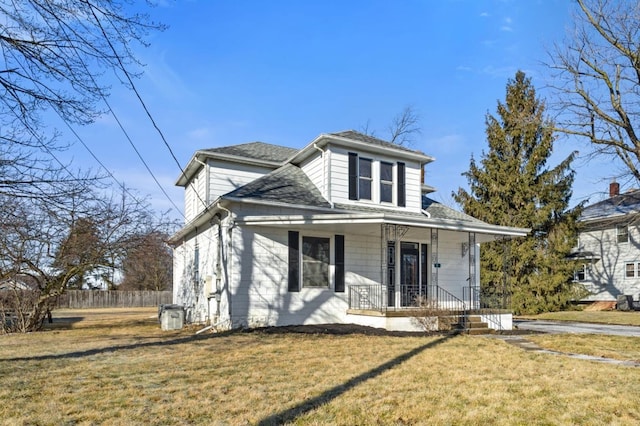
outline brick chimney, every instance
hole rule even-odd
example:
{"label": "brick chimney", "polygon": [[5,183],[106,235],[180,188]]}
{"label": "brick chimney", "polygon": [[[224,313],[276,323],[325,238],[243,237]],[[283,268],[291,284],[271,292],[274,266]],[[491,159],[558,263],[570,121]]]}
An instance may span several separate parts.
{"label": "brick chimney", "polygon": [[620,187],[619,182],[618,184],[615,180],[610,183],[609,192],[610,197],[613,197],[619,195]]}

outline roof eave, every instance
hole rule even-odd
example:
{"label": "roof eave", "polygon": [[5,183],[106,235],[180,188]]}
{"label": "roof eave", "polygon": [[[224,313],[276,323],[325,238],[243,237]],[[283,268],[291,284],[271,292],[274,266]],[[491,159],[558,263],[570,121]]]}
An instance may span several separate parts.
{"label": "roof eave", "polygon": [[471,232],[502,237],[522,237],[528,235],[531,230],[527,228],[521,228],[498,226],[481,223],[466,222],[453,220],[425,218],[418,220],[388,213],[337,213],[333,214],[326,214],[306,215],[302,214],[290,215],[274,215],[248,216],[237,219],[237,222],[247,225],[286,226],[320,224],[330,225],[335,224],[363,224],[390,223],[409,226],[466,232]]}
{"label": "roof eave", "polygon": [[204,225],[211,219],[212,215],[220,210],[224,210],[224,206],[220,206],[222,200],[219,196],[217,199],[206,207],[206,208],[168,239],[168,244],[173,247],[177,246],[189,233]]}
{"label": "roof eave", "polygon": [[373,152],[385,154],[392,154],[398,157],[409,159],[425,164],[432,162],[436,159],[431,156],[418,152],[412,152],[385,146],[376,145],[327,133],[322,133],[311,142],[291,157],[286,161],[294,164],[298,164],[310,156],[317,152],[316,147],[323,147],[332,142],[341,145],[347,145],[350,147],[357,147],[369,152]]}
{"label": "roof eave", "polygon": [[175,183],[176,186],[186,186],[191,177],[210,159],[219,160],[242,164],[257,166],[274,169],[286,163],[287,162],[278,162],[254,158],[237,156],[235,155],[208,151],[204,150],[198,150],[192,157],[181,175]]}

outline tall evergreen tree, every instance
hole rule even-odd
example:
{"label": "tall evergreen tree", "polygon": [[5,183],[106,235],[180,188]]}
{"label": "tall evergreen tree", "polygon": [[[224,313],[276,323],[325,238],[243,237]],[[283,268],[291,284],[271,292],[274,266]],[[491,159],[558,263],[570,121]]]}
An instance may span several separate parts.
{"label": "tall evergreen tree", "polygon": [[461,188],[453,196],[468,214],[490,223],[506,226],[532,228],[529,236],[512,240],[496,241],[483,245],[481,252],[481,285],[483,294],[490,298],[504,292],[510,293],[512,309],[516,314],[545,312],[563,308],[574,298],[583,296],[583,290],[572,282],[574,264],[566,259],[577,239],[577,220],[582,206],[570,209],[568,204],[571,196],[574,172],[570,167],[576,153],[570,155],[554,168],[546,167],[555,141],[553,122],[544,116],[545,106],[538,98],[529,78],[519,70],[513,80],[509,80],[506,89],[506,103],[498,102],[497,117],[486,114],[486,132],[489,149],[487,153],[483,152],[480,164],[471,158],[469,171],[465,173],[470,187],[469,192]]}

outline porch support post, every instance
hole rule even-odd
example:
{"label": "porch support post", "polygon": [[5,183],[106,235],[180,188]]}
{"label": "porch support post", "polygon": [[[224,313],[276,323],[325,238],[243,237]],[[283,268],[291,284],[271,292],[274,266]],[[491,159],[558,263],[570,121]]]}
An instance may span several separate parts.
{"label": "porch support post", "polygon": [[438,229],[434,228],[431,232],[432,267],[432,284],[437,287],[438,285],[438,274],[439,266],[438,259]]}
{"label": "porch support post", "polygon": [[381,264],[380,287],[380,299],[383,306],[387,303],[383,299],[384,294],[383,289],[387,284],[387,275],[388,267],[387,269],[388,261],[388,250],[387,248],[388,244],[387,229],[387,225],[383,223],[381,226]]}
{"label": "porch support post", "polygon": [[470,308],[475,309],[480,307],[480,290],[477,285],[476,252],[477,249],[476,244],[476,234],[472,232],[469,232],[468,237],[468,248],[469,255],[468,259],[469,263],[469,300]]}

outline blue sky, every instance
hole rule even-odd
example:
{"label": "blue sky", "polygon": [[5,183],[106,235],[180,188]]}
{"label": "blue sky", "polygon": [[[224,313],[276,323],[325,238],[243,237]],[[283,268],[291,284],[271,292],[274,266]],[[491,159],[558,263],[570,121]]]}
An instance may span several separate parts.
{"label": "blue sky", "polygon": [[[165,32],[150,34],[150,47],[137,49],[139,59],[146,64],[143,75],[135,84],[182,166],[186,164],[195,150],[246,142],[259,141],[301,148],[321,133],[368,127],[383,139],[391,119],[409,105],[420,115],[422,132],[411,146],[437,158],[427,169],[428,183],[439,190],[432,197],[452,206],[451,192],[467,183],[463,176],[472,154],[478,159],[486,148],[485,113],[495,114],[497,101],[504,99],[507,80],[520,68],[532,79],[540,96],[544,97],[549,71],[542,63],[547,59],[546,48],[563,39],[571,21],[572,3],[568,0],[521,1],[515,0],[366,1],[362,0],[234,1],[166,0],[150,11],[152,19],[170,26]],[[172,207],[158,189],[112,117],[107,115],[79,131],[85,141],[117,178],[144,194],[151,194],[152,205],[162,211]],[[176,205],[182,208],[182,189],[172,186],[181,172],[160,137],[156,133],[133,93],[115,84],[109,101],[131,138]],[[574,200],[602,198],[612,171],[605,166],[578,160]],[[562,138],[556,145],[552,166],[574,149],[585,151],[584,142]],[[98,169],[98,165],[79,144],[67,153],[77,164]]]}

